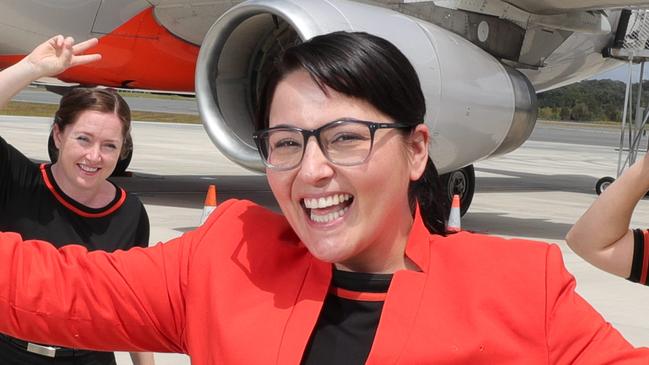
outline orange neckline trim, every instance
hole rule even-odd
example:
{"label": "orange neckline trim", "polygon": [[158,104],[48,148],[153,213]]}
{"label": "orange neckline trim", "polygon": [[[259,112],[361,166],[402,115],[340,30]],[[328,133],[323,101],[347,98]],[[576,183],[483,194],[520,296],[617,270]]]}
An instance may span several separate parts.
{"label": "orange neckline trim", "polygon": [[107,216],[114,212],[122,206],[125,201],[126,197],[126,193],[121,187],[117,187],[121,195],[119,200],[112,206],[108,209],[104,211],[97,213],[89,213],[83,211],[66,201],[64,197],[59,194],[54,187],[47,174],[45,169],[46,163],[41,163],[40,168],[45,184],[57,200],[68,209],[80,216],[88,218],[99,218]]}
{"label": "orange neckline trim", "polygon": [[385,302],[387,295],[387,293],[358,292],[340,288],[332,287],[329,289],[329,293],[338,297],[346,299],[359,301],[378,302]]}

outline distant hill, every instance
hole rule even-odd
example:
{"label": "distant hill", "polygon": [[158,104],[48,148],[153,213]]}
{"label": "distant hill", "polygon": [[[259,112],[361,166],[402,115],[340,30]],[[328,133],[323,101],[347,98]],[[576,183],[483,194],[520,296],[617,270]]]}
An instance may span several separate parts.
{"label": "distant hill", "polygon": [[[621,121],[626,86],[623,81],[608,80],[588,80],[538,94],[539,110],[539,119],[552,120],[587,121]],[[641,105],[646,107],[649,100],[649,81],[643,81],[643,99]],[[637,89],[637,84],[634,84],[634,93]]]}

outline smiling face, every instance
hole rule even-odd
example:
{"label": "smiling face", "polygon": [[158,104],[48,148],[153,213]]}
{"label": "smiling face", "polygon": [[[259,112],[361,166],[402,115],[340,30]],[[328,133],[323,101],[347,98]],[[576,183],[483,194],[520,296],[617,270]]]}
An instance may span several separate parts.
{"label": "smiling face", "polygon": [[[267,170],[269,184],[284,214],[293,228],[312,254],[322,261],[334,263],[339,269],[366,272],[392,272],[405,267],[404,249],[413,219],[408,202],[408,187],[411,180],[416,180],[422,174],[427,156],[426,145],[428,138],[426,126],[418,125],[412,134],[404,133],[394,129],[381,129],[376,132],[373,150],[367,161],[357,166],[339,166],[328,162],[313,137],[308,140],[302,163],[295,168],[287,171]],[[285,125],[307,129],[314,129],[334,120],[346,118],[378,122],[395,122],[367,102],[341,94],[328,88],[326,95],[305,71],[296,71],[289,74],[277,85],[271,105],[269,116],[269,127]]]}
{"label": "smiling face", "polygon": [[54,142],[59,151],[58,160],[52,167],[56,181],[66,194],[77,200],[87,199],[89,194],[97,193],[114,169],[118,161],[123,141],[123,128],[120,119],[113,113],[108,113],[88,110],[79,114],[75,122],[66,126],[62,132],[55,124],[53,131]]}

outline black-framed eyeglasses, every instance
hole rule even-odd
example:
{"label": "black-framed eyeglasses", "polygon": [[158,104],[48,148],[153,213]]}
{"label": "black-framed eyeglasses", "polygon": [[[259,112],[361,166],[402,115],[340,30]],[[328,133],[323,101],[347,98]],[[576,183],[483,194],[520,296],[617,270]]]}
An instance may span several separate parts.
{"label": "black-framed eyeglasses", "polygon": [[253,137],[260,154],[266,166],[271,169],[282,170],[289,170],[298,166],[302,161],[308,140],[311,136],[315,137],[316,141],[324,155],[330,162],[337,165],[348,166],[359,165],[366,161],[372,150],[375,132],[379,129],[396,128],[404,129],[415,127],[410,125],[399,123],[381,123],[351,119],[343,119],[330,122],[316,129],[309,130],[295,127],[283,126],[264,129],[254,132]]}

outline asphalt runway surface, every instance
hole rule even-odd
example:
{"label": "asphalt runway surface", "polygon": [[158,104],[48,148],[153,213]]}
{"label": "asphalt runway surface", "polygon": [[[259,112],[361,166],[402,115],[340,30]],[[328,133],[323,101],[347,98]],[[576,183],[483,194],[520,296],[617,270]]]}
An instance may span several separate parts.
{"label": "asphalt runway surface", "polygon": [[[620,130],[572,125],[568,127],[553,123],[539,123],[530,140],[517,150],[505,156],[476,163],[477,188],[471,207],[461,223],[464,229],[507,237],[519,237],[557,244],[562,250],[566,265],[577,279],[577,291],[583,296],[632,343],[638,346],[649,346],[649,289],[609,275],[587,264],[567,247],[563,239],[569,228],[595,199],[594,185],[601,176],[615,175],[618,153],[616,149]],[[264,176],[243,169],[225,159],[213,146],[201,126],[152,123],[134,123],[133,132],[135,152],[131,166],[132,177],[118,178],[116,182],[141,197],[150,215],[152,243],[170,239],[196,227],[200,219],[203,201],[209,184],[216,184],[219,202],[229,198],[249,199],[273,209],[278,209]],[[36,161],[47,161],[46,142],[49,131],[48,118],[16,117],[1,116],[0,121],[0,135]],[[637,207],[631,224],[635,227],[649,227],[649,200],[643,200]],[[157,364],[188,364],[187,356],[156,353]],[[131,364],[127,354],[119,354],[119,364]]]}

